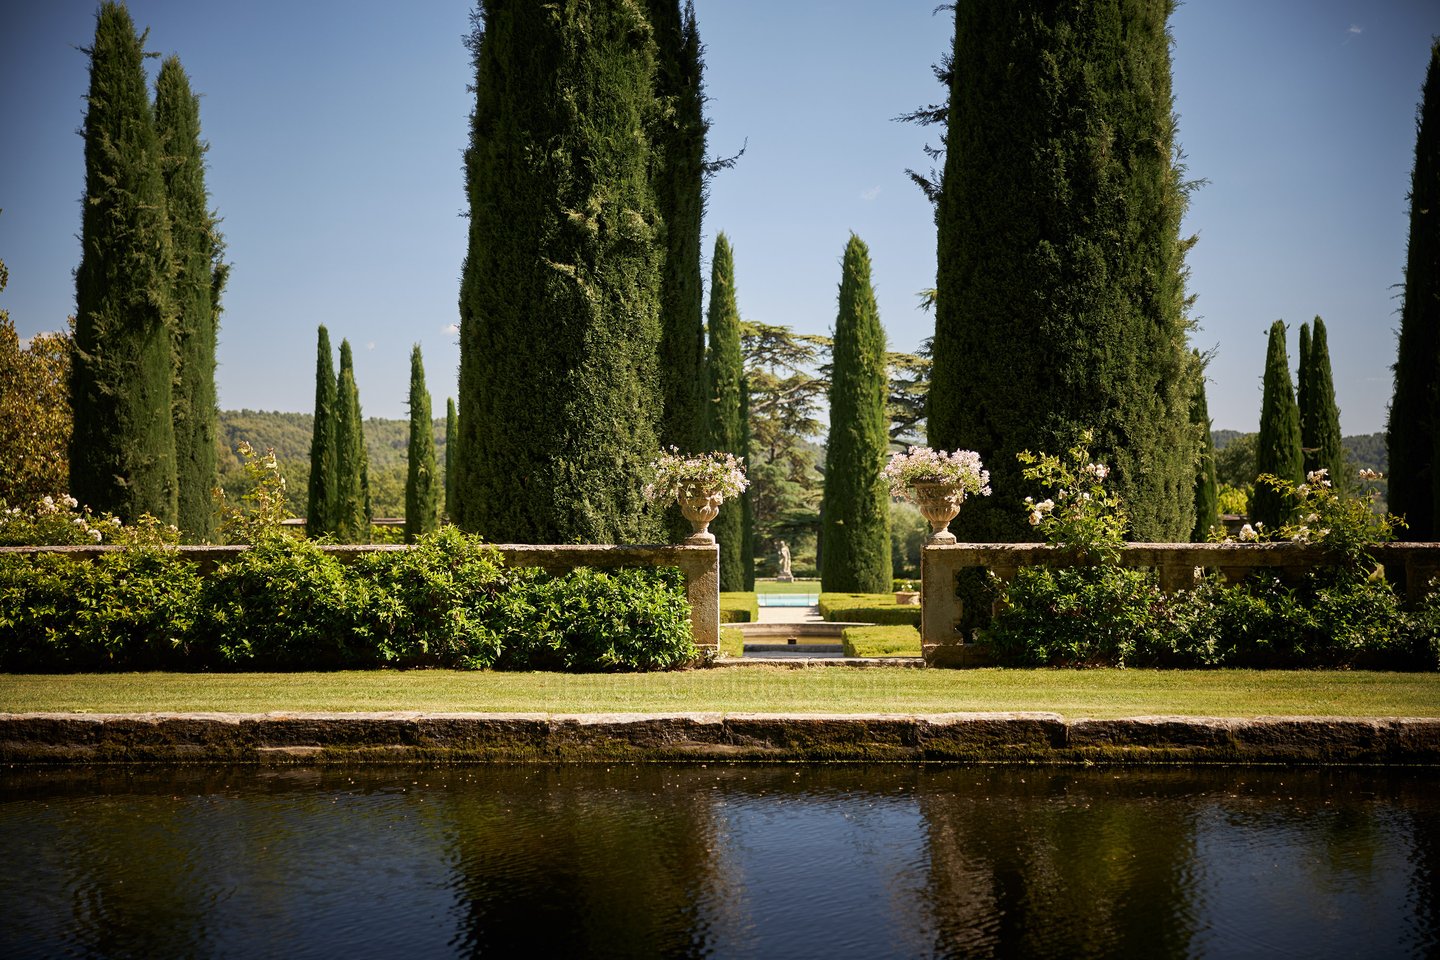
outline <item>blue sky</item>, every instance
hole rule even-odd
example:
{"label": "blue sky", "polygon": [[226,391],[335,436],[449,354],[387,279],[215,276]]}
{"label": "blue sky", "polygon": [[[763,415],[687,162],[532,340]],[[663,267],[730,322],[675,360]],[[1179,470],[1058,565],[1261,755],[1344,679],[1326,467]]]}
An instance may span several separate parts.
{"label": "blue sky", "polygon": [[[208,183],[233,263],[220,336],[218,383],[221,407],[308,411],[313,401],[314,335],[318,322],[355,345],[357,378],[367,416],[404,416],[410,344],[421,343],[435,405],[454,393],[458,356],[455,304],[465,241],[461,160],[469,112],[468,0],[417,3],[134,0],[128,5],[152,52],[179,54],[201,99],[203,134],[210,144]],[[1318,313],[1326,319],[1345,433],[1383,430],[1389,398],[1405,247],[1415,113],[1432,35],[1440,33],[1440,6],[1423,0],[1366,3],[1335,0],[1191,0],[1172,17],[1178,131],[1192,176],[1209,182],[1194,195],[1185,230],[1200,235],[1189,261],[1199,323],[1193,345],[1214,350],[1208,398],[1215,427],[1256,428],[1266,330],[1277,317],[1297,328]],[[870,246],[877,297],[893,349],[912,350],[931,332],[933,318],[917,309],[917,292],[934,284],[935,240],[930,205],[904,175],[905,167],[929,168],[921,146],[939,135],[891,118],[944,96],[929,68],[950,45],[952,19],[931,0],[695,0],[706,53],[712,154],[729,155],[748,145],[742,161],[712,183],[705,223],[706,264],[715,233],[725,230],[735,249],[738,301],[745,318],[823,333],[833,326],[841,253],[852,230]],[[0,16],[0,255],[12,274],[1,300],[23,336],[61,327],[72,308],[83,172],[81,125],[95,3],[76,0],[6,4]]]}

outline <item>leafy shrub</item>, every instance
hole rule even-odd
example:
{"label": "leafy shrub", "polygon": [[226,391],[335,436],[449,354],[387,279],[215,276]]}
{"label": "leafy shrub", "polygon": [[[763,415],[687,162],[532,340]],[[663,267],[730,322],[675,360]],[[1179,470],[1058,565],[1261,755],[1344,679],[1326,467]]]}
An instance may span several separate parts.
{"label": "leafy shrub", "polygon": [[521,584],[524,579],[505,571],[499,553],[452,527],[445,527],[420,539],[413,550],[368,554],[358,561],[353,573],[370,584],[364,617],[370,641],[375,645],[380,662],[394,666],[446,666],[476,669],[492,666],[500,655],[503,640],[498,623],[514,623],[519,617],[507,607],[525,602],[521,596],[508,596],[513,581]]}
{"label": "leafy shrub", "polygon": [[91,545],[113,540],[122,527],[121,522],[110,514],[96,516],[87,508],[81,509],[77,501],[68,495],[61,495],[58,499],[49,495],[39,499],[29,509],[8,505],[0,499],[0,546]]}
{"label": "leafy shrub", "polygon": [[381,662],[366,615],[371,592],[364,578],[350,576],[341,563],[308,541],[281,536],[266,538],[232,562],[221,565],[204,580],[194,628],[196,653],[204,665],[250,670],[321,670],[374,666]]}
{"label": "leafy shrub", "polygon": [[1161,611],[1161,593],[1153,575],[1109,565],[1094,567],[1067,567],[1056,569],[1040,566],[1020,569],[1010,583],[1002,607],[986,632],[995,660],[1002,665],[1047,666],[1128,665],[1134,662],[1137,650],[1151,651],[1159,645],[1166,618]]}
{"label": "leafy shrub", "polygon": [[667,669],[686,665],[699,655],[691,631],[689,606],[684,597],[682,574],[674,568],[604,571],[580,568],[556,578],[537,573],[525,586],[524,622],[514,623],[499,665],[510,668],[591,671]]}

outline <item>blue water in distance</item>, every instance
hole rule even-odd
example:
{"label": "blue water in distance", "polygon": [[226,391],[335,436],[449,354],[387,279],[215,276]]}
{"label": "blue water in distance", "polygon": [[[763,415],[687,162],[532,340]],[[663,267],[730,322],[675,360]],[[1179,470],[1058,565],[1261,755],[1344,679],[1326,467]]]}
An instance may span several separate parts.
{"label": "blue water in distance", "polygon": [[1147,769],[925,766],[657,766],[0,769],[0,957],[82,957],[787,957],[1426,957],[1440,953],[1440,771],[1246,768]]}
{"label": "blue water in distance", "polygon": [[762,593],[757,595],[757,602],[760,607],[809,607],[818,605],[818,594],[766,594]]}

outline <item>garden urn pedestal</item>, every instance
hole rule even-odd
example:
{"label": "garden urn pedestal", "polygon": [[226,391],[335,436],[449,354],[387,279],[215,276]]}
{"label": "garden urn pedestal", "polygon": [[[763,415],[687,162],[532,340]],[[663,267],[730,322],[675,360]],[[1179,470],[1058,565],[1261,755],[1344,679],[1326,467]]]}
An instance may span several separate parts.
{"label": "garden urn pedestal", "polygon": [[932,531],[926,542],[932,544],[952,544],[958,541],[956,536],[948,530],[948,525],[958,514],[964,498],[964,492],[960,485],[952,483],[917,481],[912,484],[915,501],[922,515],[930,523]]}
{"label": "garden urn pedestal", "polygon": [[723,502],[723,495],[717,491],[705,489],[683,491],[678,500],[682,514],[692,526],[693,532],[684,542],[695,544],[712,544],[716,542],[715,536],[707,530],[709,523],[715,519]]}

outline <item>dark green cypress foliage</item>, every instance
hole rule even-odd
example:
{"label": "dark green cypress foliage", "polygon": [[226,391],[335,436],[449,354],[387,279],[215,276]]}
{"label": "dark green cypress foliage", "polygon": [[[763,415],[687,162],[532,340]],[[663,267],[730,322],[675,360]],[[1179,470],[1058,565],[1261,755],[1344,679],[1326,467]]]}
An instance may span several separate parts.
{"label": "dark green cypress foliage", "polygon": [[[655,150],[654,179],[657,208],[665,229],[665,258],[661,278],[661,332],[659,346],[659,366],[664,413],[660,423],[660,444],[693,453],[703,449],[705,435],[703,366],[705,345],[702,307],[701,238],[707,124],[704,120],[701,51],[692,3],[686,3],[683,12],[677,0],[650,0],[649,7],[657,45],[656,95],[659,112],[652,135]],[[687,536],[691,530],[675,508],[668,515],[671,535]]]}
{"label": "dark green cypress foliage", "polygon": [[330,339],[323,323],[318,329],[316,373],[316,395],[314,408],[307,503],[306,526],[307,535],[312,538],[336,535],[338,522],[337,498],[339,489],[336,428],[339,412],[337,392],[338,388]]}
{"label": "dark green cypress foliage", "polygon": [[1298,340],[1298,357],[1296,371],[1296,399],[1300,417],[1302,448],[1307,472],[1312,469],[1313,451],[1307,449],[1310,445],[1310,435],[1311,427],[1306,423],[1313,403],[1310,384],[1311,360],[1311,332],[1308,324],[1301,324]]}
{"label": "dark green cypress foliage", "polygon": [[978,450],[991,474],[994,497],[969,499],[951,528],[968,540],[1025,540],[1034,536],[1017,505],[1032,490],[1023,483],[1015,454],[1022,450],[1060,452],[1085,428],[1094,428],[1096,453],[1109,462],[1138,540],[1170,541],[1187,537],[1193,527],[1193,456],[1188,410],[1194,375],[1185,341],[1184,250],[1179,228],[1187,197],[1177,156],[1167,26],[1172,0],[1112,0],[1058,5],[1044,0],[1016,0],[1009,3],[957,3],[943,179],[938,205],[936,330],[928,411],[928,441],[933,448]]}
{"label": "dark green cypress foliage", "polygon": [[453,524],[455,516],[455,508],[454,493],[456,489],[455,474],[456,465],[459,459],[456,450],[458,442],[458,428],[456,408],[454,398],[447,398],[446,431],[446,449],[444,517]]}
{"label": "dark green cypress foliage", "polygon": [[186,541],[207,542],[217,530],[212,495],[219,482],[216,456],[217,414],[215,363],[220,295],[229,270],[221,261],[223,246],[205,186],[204,153],[207,148],[200,139],[199,102],[177,57],[172,56],[163,61],[156,84],[155,117],[157,133],[165,159],[164,177],[176,269],[175,288],[176,323],[175,336],[174,426],[177,468],[178,524]]}
{"label": "dark green cypress foliage", "polygon": [[[742,549],[741,564],[745,575],[743,589],[747,591],[753,591],[755,582],[755,531],[753,505],[749,488],[741,497],[742,514],[741,535]],[[741,413],[742,447],[745,466],[748,477],[751,467],[751,434],[749,416],[749,377],[743,377],[741,383]]]}
{"label": "dark green cypress foliage", "polygon": [[1195,478],[1195,523],[1190,539],[1195,542],[1207,541],[1211,528],[1219,524],[1218,494],[1212,426],[1209,416],[1202,359],[1198,353],[1194,353],[1195,366],[1203,372],[1196,377],[1190,410],[1192,423],[1201,437],[1200,455],[1196,461]]}
{"label": "dark green cypress foliage", "polygon": [[82,258],[76,273],[75,351],[70,382],[74,424],[70,448],[70,492],[83,503],[131,522],[147,512],[170,524],[177,520],[175,437],[172,416],[172,342],[174,264],[159,147],[142,64],[143,50],[125,7],[108,2],[100,6],[91,57],[88,105],[84,126],[86,179],[81,231]]}
{"label": "dark green cypress foliage", "polygon": [[658,451],[661,399],[656,355],[660,338],[660,272],[665,250],[650,177],[652,155],[647,134],[654,110],[655,52],[644,8],[621,0],[582,0],[555,6],[523,0],[485,0],[470,42],[476,65],[476,98],[466,162],[470,237],[461,282],[459,523],[493,540],[519,542],[634,542],[658,537],[658,513],[643,498],[644,473]]}
{"label": "dark green cypress foliage", "polygon": [[437,529],[439,524],[439,482],[431,410],[431,397],[426,387],[420,346],[416,344],[412,350],[409,400],[410,420],[405,508],[405,541],[412,544],[421,536]]}
{"label": "dark green cypress foliage", "polygon": [[823,545],[820,567],[822,589],[831,592],[889,592],[892,587],[892,558],[889,531],[889,494],[881,472],[889,445],[887,414],[888,380],[885,339],[873,293],[868,247],[853,233],[844,252],[833,351],[833,369],[830,392],[830,424],[824,476]]}
{"label": "dark green cypress foliage", "polygon": [[1436,520],[1440,472],[1435,469],[1437,454],[1437,392],[1440,388],[1440,40],[1432,46],[1417,122],[1415,157],[1410,194],[1410,212],[1404,295],[1394,376],[1394,391],[1387,424],[1387,442],[1389,458],[1388,503],[1391,511],[1404,517],[1408,525],[1397,532],[1406,540],[1433,541],[1440,535]]}
{"label": "dark green cypress foliage", "polygon": [[[742,418],[744,373],[741,346],[741,322],[736,299],[733,251],[723,231],[715,239],[707,321],[709,349],[706,363],[708,410],[708,447],[712,450],[745,456]],[[743,505],[735,500],[722,505],[718,517],[709,525],[719,544],[721,591],[744,590]]]}
{"label": "dark green cypress foliage", "polygon": [[1338,409],[1335,398],[1331,365],[1328,352],[1328,337],[1323,320],[1318,315],[1314,321],[1306,373],[1301,375],[1306,386],[1305,400],[1300,403],[1302,438],[1306,473],[1325,467],[1332,482],[1342,486],[1346,483],[1345,458]]}
{"label": "dark green cypress foliage", "polygon": [[[1285,324],[1277,319],[1270,329],[1263,385],[1262,409],[1256,448],[1256,474],[1267,474],[1298,484],[1304,481],[1304,464],[1301,440],[1299,411],[1294,396],[1285,343]],[[1263,523],[1267,531],[1274,531],[1290,519],[1294,507],[1287,498],[1265,484],[1257,482],[1249,506],[1249,518],[1252,523]]]}
{"label": "dark green cypress foliage", "polygon": [[367,543],[370,538],[370,511],[368,477],[368,462],[358,390],[354,377],[352,352],[348,340],[342,340],[336,402],[336,495],[335,536],[341,543]]}

